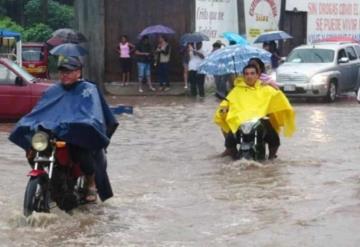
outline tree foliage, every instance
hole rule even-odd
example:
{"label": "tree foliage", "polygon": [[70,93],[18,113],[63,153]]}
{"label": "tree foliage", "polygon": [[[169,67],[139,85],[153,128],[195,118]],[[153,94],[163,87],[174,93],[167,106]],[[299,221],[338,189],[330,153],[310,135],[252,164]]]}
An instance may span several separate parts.
{"label": "tree foliage", "polygon": [[38,23],[25,30],[24,35],[24,40],[26,41],[43,42],[47,40],[51,37],[51,33],[54,31],[47,25],[42,23]]}
{"label": "tree foliage", "polygon": [[0,28],[4,28],[8,29],[12,31],[18,32],[22,34],[24,32],[24,28],[13,21],[8,17],[4,17],[0,18]]}
{"label": "tree foliage", "polygon": [[21,32],[23,41],[44,41],[48,39],[53,31],[60,28],[69,27],[73,27],[74,23],[74,11],[73,6],[67,4],[73,4],[73,0],[64,0],[60,1],[50,0],[0,0],[0,28],[7,28],[13,31]]}
{"label": "tree foliage", "polygon": [[[73,8],[69,6],[60,4],[52,0],[49,0],[48,3],[47,23],[46,24],[54,30],[65,27],[73,27],[74,12]],[[43,22],[42,18],[43,14],[41,13],[42,9],[42,0],[29,0],[25,6],[25,14],[26,22],[34,24]]]}

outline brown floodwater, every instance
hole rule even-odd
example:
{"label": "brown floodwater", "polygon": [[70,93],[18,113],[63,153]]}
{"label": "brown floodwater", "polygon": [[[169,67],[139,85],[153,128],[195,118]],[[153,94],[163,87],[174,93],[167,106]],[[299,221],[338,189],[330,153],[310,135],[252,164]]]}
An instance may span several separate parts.
{"label": "brown floodwater", "polygon": [[22,150],[8,141],[7,137],[13,124],[0,123],[0,209],[0,246],[264,246],[268,247],[295,246],[360,246],[360,236],[357,228],[360,223],[360,137],[359,124],[360,108],[353,97],[345,97],[333,104],[294,102],[297,118],[297,131],[293,138],[283,138],[277,161],[261,163],[236,161],[216,156],[223,150],[223,136],[211,120],[218,101],[209,96],[203,101],[181,97],[121,99],[111,97],[111,104],[120,103],[134,105],[134,114],[118,116],[120,125],[108,150],[109,172],[115,196],[104,203],[84,206],[73,211],[70,215],[55,209],[49,214],[37,214],[27,219],[22,216],[23,197],[29,169]]}

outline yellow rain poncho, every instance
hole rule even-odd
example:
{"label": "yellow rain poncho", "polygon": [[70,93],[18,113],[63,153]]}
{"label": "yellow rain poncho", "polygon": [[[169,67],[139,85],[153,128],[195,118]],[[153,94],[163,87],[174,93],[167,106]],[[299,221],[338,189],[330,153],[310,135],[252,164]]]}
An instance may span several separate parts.
{"label": "yellow rain poncho", "polygon": [[253,87],[248,86],[245,82],[243,77],[238,77],[235,82],[236,85],[226,98],[228,100],[223,100],[216,111],[214,119],[215,123],[219,125],[222,130],[226,133],[231,132],[235,134],[241,124],[252,119],[268,116],[273,127],[279,134],[281,128],[283,128],[285,136],[291,136],[295,130],[295,113],[286,96],[280,91],[266,85],[262,85],[260,80],[257,81]]}

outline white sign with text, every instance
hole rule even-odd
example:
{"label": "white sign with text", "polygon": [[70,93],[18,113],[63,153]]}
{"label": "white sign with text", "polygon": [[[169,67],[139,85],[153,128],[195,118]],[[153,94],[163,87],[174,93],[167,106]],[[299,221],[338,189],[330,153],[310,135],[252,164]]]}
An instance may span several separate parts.
{"label": "white sign with text", "polygon": [[246,33],[247,39],[251,44],[255,40],[257,36],[264,32],[270,31],[274,31],[279,29],[278,27],[280,18],[281,0],[244,0],[244,10],[246,29]]}
{"label": "white sign with text", "polygon": [[340,1],[336,0],[307,0],[307,11],[308,15],[307,24],[307,42],[311,43],[315,41],[335,36],[347,37],[351,37],[357,40],[360,40],[360,0],[344,0]]}
{"label": "white sign with text", "polygon": [[196,31],[201,32],[205,34],[209,37],[211,42],[221,39],[224,32],[233,32],[238,33],[238,19],[237,0],[196,0],[196,14],[195,21]]}

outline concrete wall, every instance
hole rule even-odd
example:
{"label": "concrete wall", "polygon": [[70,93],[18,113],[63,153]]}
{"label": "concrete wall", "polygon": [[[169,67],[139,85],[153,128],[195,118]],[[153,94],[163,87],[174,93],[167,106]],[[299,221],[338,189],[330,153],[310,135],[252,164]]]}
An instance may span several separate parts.
{"label": "concrete wall", "polygon": [[104,13],[104,0],[76,0],[75,5],[76,19],[77,29],[87,37],[88,42],[83,45],[89,52],[89,54],[83,58],[85,58],[85,66],[83,71],[84,77],[88,79],[96,82],[102,84],[105,80],[105,59],[104,52],[105,36]]}

